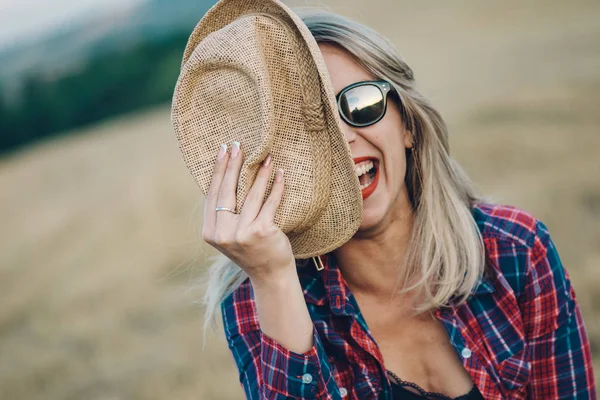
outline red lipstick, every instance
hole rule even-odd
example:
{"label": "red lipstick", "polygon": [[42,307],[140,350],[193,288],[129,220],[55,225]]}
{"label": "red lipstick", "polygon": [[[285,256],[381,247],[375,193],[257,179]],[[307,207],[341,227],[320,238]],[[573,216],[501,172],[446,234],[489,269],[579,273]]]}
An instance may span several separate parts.
{"label": "red lipstick", "polygon": [[364,161],[371,160],[374,162],[374,166],[376,174],[371,183],[365,188],[361,192],[363,201],[369,197],[375,190],[378,184],[379,176],[379,163],[377,159],[373,157],[358,157],[353,159],[354,163],[356,164]]}

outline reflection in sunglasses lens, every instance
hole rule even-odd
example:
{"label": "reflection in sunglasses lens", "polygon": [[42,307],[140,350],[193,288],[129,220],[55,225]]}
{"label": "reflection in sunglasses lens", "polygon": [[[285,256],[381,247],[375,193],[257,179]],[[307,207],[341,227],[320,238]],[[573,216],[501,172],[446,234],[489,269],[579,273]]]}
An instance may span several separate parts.
{"label": "reflection in sunglasses lens", "polygon": [[351,89],[347,91],[341,96],[340,101],[341,111],[347,120],[353,123],[360,125],[368,124],[378,119],[384,111],[384,101],[383,94],[377,86],[371,85],[363,85]]}

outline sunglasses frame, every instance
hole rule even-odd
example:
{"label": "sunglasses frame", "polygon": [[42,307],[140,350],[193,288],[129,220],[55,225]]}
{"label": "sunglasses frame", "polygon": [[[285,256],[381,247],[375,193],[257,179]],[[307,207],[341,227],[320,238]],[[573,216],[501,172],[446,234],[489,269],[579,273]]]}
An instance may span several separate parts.
{"label": "sunglasses frame", "polygon": [[[356,82],[343,88],[336,96],[336,101],[338,109],[340,116],[345,122],[354,127],[358,127],[360,128],[369,126],[374,124],[378,122],[385,116],[387,109],[387,95],[391,92],[396,92],[392,85],[388,82],[384,80],[371,80],[369,81],[364,81]],[[348,120],[342,111],[340,100],[343,95],[348,91],[354,88],[362,86],[368,86],[368,85],[377,87],[382,94],[383,98],[383,111],[381,115],[375,120],[371,122],[364,124],[358,124],[354,122]]]}

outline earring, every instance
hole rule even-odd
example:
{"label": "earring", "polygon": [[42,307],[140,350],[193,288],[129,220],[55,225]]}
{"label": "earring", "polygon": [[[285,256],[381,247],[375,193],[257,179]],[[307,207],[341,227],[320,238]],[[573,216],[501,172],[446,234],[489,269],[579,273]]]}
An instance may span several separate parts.
{"label": "earring", "polygon": [[314,263],[317,271],[322,271],[324,268],[324,266],[321,260],[320,256],[315,256],[317,257],[312,257]]}

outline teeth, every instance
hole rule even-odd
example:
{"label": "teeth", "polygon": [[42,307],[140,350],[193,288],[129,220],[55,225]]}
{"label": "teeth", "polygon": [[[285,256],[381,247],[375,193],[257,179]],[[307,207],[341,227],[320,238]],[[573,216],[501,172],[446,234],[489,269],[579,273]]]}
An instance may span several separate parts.
{"label": "teeth", "polygon": [[369,160],[362,162],[355,165],[354,170],[357,176],[358,177],[362,176],[362,175],[371,170],[374,166],[373,161]]}
{"label": "teeth", "polygon": [[[355,164],[354,170],[358,178],[359,177],[360,177],[371,170],[374,166],[374,164],[372,160],[368,160],[357,164]],[[370,185],[373,181],[374,180],[369,180],[368,182],[362,185],[360,185],[360,190],[362,190]]]}

